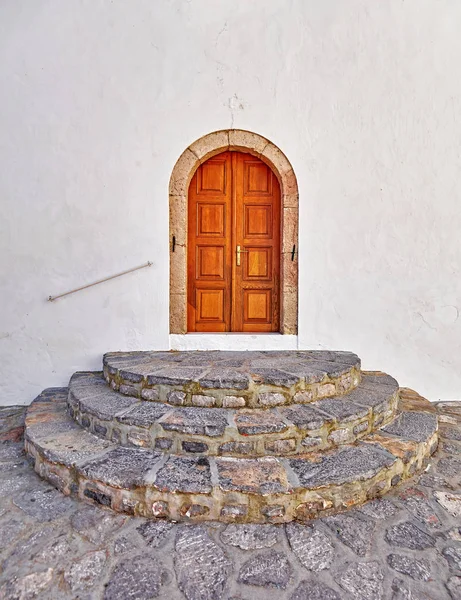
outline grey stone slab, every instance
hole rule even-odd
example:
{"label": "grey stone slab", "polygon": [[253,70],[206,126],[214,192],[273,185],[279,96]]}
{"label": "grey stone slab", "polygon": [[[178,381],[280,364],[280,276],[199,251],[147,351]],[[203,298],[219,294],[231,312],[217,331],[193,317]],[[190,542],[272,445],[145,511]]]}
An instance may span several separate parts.
{"label": "grey stone slab", "polygon": [[461,441],[461,428],[455,427],[451,425],[448,425],[444,423],[440,423],[440,431],[443,436],[447,439],[457,441]]}
{"label": "grey stone slab", "polygon": [[109,452],[101,457],[90,461],[82,466],[78,467],[79,472],[84,475],[87,479],[99,481],[111,486],[128,489],[144,485],[144,478],[148,471],[153,468],[163,455],[154,451],[138,448],[125,448],[119,447]]}
{"label": "grey stone slab", "polygon": [[288,429],[288,426],[276,410],[264,410],[257,409],[253,410],[240,410],[235,412],[234,421],[237,427],[238,431],[241,435],[254,435],[258,434],[282,432]]}
{"label": "grey stone slab", "polygon": [[240,459],[225,457],[216,459],[216,464],[218,472],[218,478],[220,489],[227,491],[236,491],[259,494],[266,495],[264,494],[288,493],[291,489],[283,463],[276,458],[268,457],[253,459]]}
{"label": "grey stone slab", "polygon": [[218,366],[211,369],[205,374],[198,379],[200,385],[204,388],[208,388],[239,389],[239,390],[248,389],[250,380],[248,373],[227,367]]}
{"label": "grey stone slab", "polygon": [[287,588],[293,575],[293,570],[285,554],[280,552],[270,551],[252,557],[244,563],[240,569],[238,576],[238,582],[254,586],[269,588],[275,588],[283,590]]}
{"label": "grey stone slab", "polygon": [[349,401],[361,406],[374,408],[390,402],[392,398],[398,389],[398,385],[395,381],[395,386],[374,384],[364,385],[362,383],[356,388],[346,394],[343,398]]}
{"label": "grey stone slab", "polygon": [[446,584],[446,587],[449,592],[450,596],[453,600],[459,600],[461,597],[461,577],[454,576],[450,578]]}
{"label": "grey stone slab", "polygon": [[101,439],[86,431],[82,431],[78,426],[69,431],[60,431],[40,439],[40,449],[41,453],[47,460],[68,466],[72,466],[81,461],[88,460],[99,455],[109,449],[115,448],[110,441]]}
{"label": "grey stone slab", "polygon": [[442,554],[445,558],[452,569],[459,571],[461,571],[461,546],[449,546],[442,549]]}
{"label": "grey stone slab", "polygon": [[451,494],[441,491],[434,491],[433,495],[440,506],[441,506],[450,514],[461,521],[461,494]]}
{"label": "grey stone slab", "polygon": [[232,563],[222,548],[213,541],[205,527],[199,526],[179,527],[176,534],[175,546],[174,567],[179,588],[188,600],[219,600],[224,597],[224,592],[228,579],[233,569]]}
{"label": "grey stone slab", "polygon": [[174,524],[165,520],[147,520],[136,527],[137,530],[149,547],[156,548],[163,545],[174,528]]}
{"label": "grey stone slab", "polygon": [[395,525],[387,529],[385,535],[385,540],[392,546],[407,548],[413,550],[423,550],[435,546],[435,538],[422,530],[411,522],[407,521]]}
{"label": "grey stone slab", "polygon": [[420,521],[429,528],[441,528],[441,523],[435,509],[435,504],[430,501],[424,492],[417,488],[412,486],[399,492],[398,497],[405,507],[416,519]]}
{"label": "grey stone slab", "polygon": [[297,383],[299,380],[299,376],[274,368],[270,369],[260,368],[253,368],[251,375],[254,382],[284,387],[289,388]]}
{"label": "grey stone slab", "polygon": [[124,424],[148,428],[158,421],[163,416],[168,412],[172,410],[170,405],[154,402],[146,402],[142,402],[134,405],[128,411],[117,417],[117,421]]}
{"label": "grey stone slab", "polygon": [[397,380],[391,376],[387,374],[368,374],[364,373],[362,376],[361,382],[359,386],[360,388],[364,388],[372,390],[376,390],[383,387],[387,387],[393,389],[391,390],[397,391],[399,387]]}
{"label": "grey stone slab", "polygon": [[368,414],[369,410],[367,407],[360,406],[350,401],[346,395],[344,398],[328,398],[316,401],[312,403],[313,407],[322,411],[336,418],[340,421],[346,422],[358,419],[364,417]]}
{"label": "grey stone slab", "polygon": [[222,531],[220,536],[223,543],[239,547],[244,550],[251,550],[274,546],[279,540],[279,533],[280,529],[271,525],[257,524],[241,524],[243,525],[230,524]]}
{"label": "grey stone slab", "polygon": [[[318,361],[308,361],[310,362],[287,363],[278,365],[283,368],[284,371],[299,378],[299,380],[307,384],[321,383],[326,377],[330,375],[334,377],[339,375],[337,366],[333,363],[322,363]],[[339,369],[340,373],[348,370],[348,367],[342,367]],[[336,372],[336,376],[332,374]]]}
{"label": "grey stone slab", "polygon": [[12,462],[16,464],[21,461],[25,459],[24,445],[22,441],[17,443],[11,443],[7,445],[0,445],[0,463],[7,463]]}
{"label": "grey stone slab", "polygon": [[408,584],[407,582],[399,578],[395,578],[392,582],[391,588],[393,591],[392,600],[436,600],[433,596],[429,596],[420,590],[416,589],[413,583]]}
{"label": "grey stone slab", "polygon": [[421,442],[425,441],[433,435],[437,429],[437,418],[434,414],[422,412],[402,412],[392,423],[382,428],[380,431],[406,439]]}
{"label": "grey stone slab", "polygon": [[53,520],[61,516],[75,508],[73,501],[56,490],[48,486],[46,489],[25,490],[17,493],[12,496],[13,503],[27,514],[40,522]]}
{"label": "grey stone slab", "polygon": [[279,412],[283,417],[287,419],[297,427],[301,429],[312,430],[320,429],[325,423],[331,423],[334,417],[330,417],[320,412],[310,405],[293,405],[291,406],[283,407],[279,408]]}
{"label": "grey stone slab", "polygon": [[172,575],[164,566],[157,556],[154,561],[151,556],[136,556],[132,558],[122,558],[113,571],[110,576],[104,592],[104,600],[148,600],[159,597],[164,591],[164,587],[172,580]]}
{"label": "grey stone slab", "polygon": [[[132,406],[138,402],[137,399],[129,396],[125,396],[117,392],[107,389],[105,392],[100,394],[83,398],[79,398],[79,405],[80,411],[84,414],[92,415],[102,420],[112,421],[116,416],[116,415]],[[73,396],[77,396],[76,391]]]}
{"label": "grey stone slab", "polygon": [[289,598],[289,600],[341,600],[340,595],[334,590],[324,583],[319,581],[307,580],[302,580]]}
{"label": "grey stone slab", "polygon": [[441,445],[441,449],[449,454],[452,454],[457,455],[461,454],[461,444],[455,441],[451,441],[453,442],[445,442]]}
{"label": "grey stone slab", "polygon": [[164,359],[173,360],[171,352],[134,351],[127,352],[109,352],[104,354],[103,359],[103,365],[106,366],[115,365],[119,366],[124,365],[133,365],[143,364],[160,361]]}
{"label": "grey stone slab", "polygon": [[307,351],[303,354],[307,356],[310,360],[318,360],[328,362],[337,362],[360,368],[360,361],[359,357],[355,354],[351,352],[345,351],[339,351],[319,350],[317,351]]}
{"label": "grey stone slab", "polygon": [[123,535],[115,540],[113,548],[114,554],[117,555],[131,553],[139,548],[137,544],[133,542],[132,538],[127,536]]}
{"label": "grey stone slab", "polygon": [[319,530],[317,526],[313,525],[304,525],[293,522],[286,525],[286,532],[291,549],[302,565],[307,569],[314,572],[325,570],[330,568],[335,557],[335,549],[332,543],[330,536]]}
{"label": "grey stone slab", "polygon": [[149,385],[161,384],[172,385],[183,385],[192,382],[197,382],[200,377],[204,372],[205,368],[190,367],[182,366],[178,366],[164,367],[160,369],[153,374],[148,376],[147,379]]}
{"label": "grey stone slab", "polygon": [[72,591],[92,588],[97,580],[101,575],[107,561],[107,550],[98,550],[87,553],[77,560],[73,561],[72,565],[65,570],[63,574],[64,579]]}
{"label": "grey stone slab", "polygon": [[212,491],[210,465],[208,459],[204,457],[195,458],[169,457],[165,465],[159,469],[155,479],[155,487],[163,491],[173,491],[208,494]]}
{"label": "grey stone slab", "polygon": [[167,431],[175,431],[195,435],[204,435],[212,437],[223,435],[228,422],[229,411],[225,409],[209,408],[191,407],[176,408],[160,421],[161,427]]}
{"label": "grey stone slab", "polygon": [[336,484],[368,479],[372,477],[382,469],[389,466],[395,462],[396,458],[386,452],[379,450],[369,443],[358,446],[346,447],[325,455],[317,462],[310,461],[306,459],[293,459],[289,461],[291,467],[299,478],[300,485],[310,488],[323,485]]}
{"label": "grey stone slab", "polygon": [[[18,564],[31,561],[35,564],[47,564],[60,558],[61,564],[63,564],[76,555],[76,548],[71,546],[70,541],[70,535],[61,532],[67,528],[67,523],[62,527],[56,527],[56,523],[45,522],[37,528],[29,525],[28,531],[32,530],[32,533],[22,538],[14,545],[13,550],[6,561],[2,566],[3,569],[17,566]],[[13,540],[8,540],[9,545]]]}
{"label": "grey stone slab", "polygon": [[337,536],[340,541],[354,551],[358,556],[363,557],[370,551],[371,544],[376,524],[368,519],[361,518],[359,511],[350,511],[346,513],[333,515],[322,520]]}
{"label": "grey stone slab", "polygon": [[113,535],[121,530],[127,519],[126,517],[103,509],[96,506],[82,504],[72,516],[70,522],[72,529],[85,539],[95,545],[106,544]]}
{"label": "grey stone slab", "polygon": [[75,389],[80,391],[82,395],[86,395],[85,388],[92,387],[90,388],[99,387],[107,388],[107,384],[103,376],[103,373],[99,371],[80,371],[82,372],[77,372],[72,375],[69,382],[69,389]]}
{"label": "grey stone slab", "polygon": [[17,518],[9,518],[0,522],[0,547],[5,548],[16,541],[20,535],[24,533],[26,529],[26,523],[21,519],[21,515],[18,515]]}
{"label": "grey stone slab", "polygon": [[389,500],[384,498],[379,498],[368,502],[360,507],[360,512],[366,515],[375,519],[383,520],[388,519],[395,515],[398,510],[397,506]]}
{"label": "grey stone slab", "polygon": [[0,479],[0,497],[9,498],[14,492],[28,488],[32,489],[40,484],[41,481],[37,474],[31,470],[26,470],[26,471],[4,474]]}
{"label": "grey stone slab", "polygon": [[207,451],[208,450],[208,446],[207,444],[203,442],[189,441],[183,441],[181,445],[182,449],[186,452],[191,453],[203,453]]}
{"label": "grey stone slab", "polygon": [[461,460],[452,456],[448,456],[439,460],[437,464],[437,468],[438,472],[449,477],[453,477],[457,476],[461,474]]}
{"label": "grey stone slab", "polygon": [[66,399],[68,392],[68,387],[51,387],[47,388],[40,393],[34,401],[34,402],[45,402],[62,401]]}
{"label": "grey stone slab", "polygon": [[365,562],[353,563],[348,566],[335,577],[338,584],[355,600],[382,600],[384,593],[384,589],[383,584],[384,576],[380,566],[376,560],[371,562]]}
{"label": "grey stone slab", "polygon": [[387,563],[393,570],[406,575],[415,580],[428,581],[431,579],[431,565],[429,561],[423,558],[419,559],[400,554],[389,554],[387,557]]}
{"label": "grey stone slab", "polygon": [[53,581],[58,575],[53,568],[49,567],[26,575],[15,575],[10,580],[5,582],[0,588],[0,597],[9,600],[28,600],[37,597],[43,593],[49,588]]}

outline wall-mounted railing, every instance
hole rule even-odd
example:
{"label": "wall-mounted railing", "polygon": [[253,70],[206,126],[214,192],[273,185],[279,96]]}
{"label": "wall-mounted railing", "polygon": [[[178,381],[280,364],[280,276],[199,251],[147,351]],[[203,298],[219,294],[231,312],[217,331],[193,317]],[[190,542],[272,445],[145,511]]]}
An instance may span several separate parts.
{"label": "wall-mounted railing", "polygon": [[94,286],[99,284],[122,276],[129,273],[148,267],[152,266],[152,262],[149,261],[144,264],[127,270],[119,273],[99,280],[64,293],[54,296],[49,296],[48,301],[52,302],[58,299],[63,297]]}

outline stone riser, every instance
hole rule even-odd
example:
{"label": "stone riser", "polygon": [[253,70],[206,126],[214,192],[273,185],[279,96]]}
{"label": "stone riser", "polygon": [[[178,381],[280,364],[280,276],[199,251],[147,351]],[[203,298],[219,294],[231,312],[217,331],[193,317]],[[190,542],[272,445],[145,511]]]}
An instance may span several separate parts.
{"label": "stone riser", "polygon": [[153,448],[161,452],[184,455],[232,456],[236,457],[278,455],[292,456],[312,451],[322,451],[359,440],[395,419],[398,400],[398,383],[386,374],[365,374],[359,387],[345,396],[314,401],[306,405],[293,405],[269,409],[247,409],[243,410],[189,407],[174,408],[167,404],[135,401],[107,388],[98,373],[77,373],[71,378],[68,400],[70,414],[84,429],[120,445]]}
{"label": "stone riser", "polygon": [[[340,358],[330,363],[311,361],[314,366],[309,372],[309,364],[305,368],[306,375],[295,375],[277,370],[255,369],[256,373],[248,372],[248,381],[240,381],[233,385],[230,374],[227,382],[213,374],[219,371],[219,365],[207,373],[188,378],[180,373],[157,373],[147,360],[143,363],[141,359],[139,364],[125,363],[123,357],[129,357],[130,353],[109,353],[104,356],[103,366],[105,379],[112,389],[126,395],[145,400],[166,403],[176,406],[217,407],[240,409],[245,408],[267,408],[294,403],[305,403],[350,392],[361,382],[360,361],[357,356],[350,353],[344,353],[351,364],[341,364]],[[316,355],[315,352],[296,353],[292,355]],[[177,371],[183,368],[182,362],[174,367]],[[234,375],[241,373],[235,369]],[[205,362],[207,353],[203,352]],[[338,356],[342,353],[330,353]],[[262,353],[245,353],[259,355]]]}
{"label": "stone riser", "polygon": [[407,455],[405,461],[399,458],[389,467],[366,480],[321,487],[312,490],[296,489],[288,494],[272,494],[262,495],[233,491],[225,492],[219,485],[215,485],[210,493],[204,494],[160,491],[154,487],[143,486],[136,489],[121,489],[85,477],[77,467],[71,468],[47,461],[33,443],[26,441],[26,451],[34,460],[37,473],[67,495],[73,494],[83,500],[112,507],[113,511],[145,517],[165,518],[175,521],[210,521],[266,523],[283,523],[295,520],[304,521],[345,510],[385,494],[394,486],[399,484],[422,470],[427,466],[431,451],[435,451],[437,444],[437,433],[426,442],[416,444],[411,456]]}
{"label": "stone riser", "polygon": [[[363,439],[378,429],[387,425],[395,418],[398,402],[397,392],[383,408],[369,409],[366,415],[344,421],[325,415],[325,421],[321,428],[311,429],[297,427],[276,410],[270,411],[275,423],[279,423],[282,430],[274,433],[250,434],[239,434],[239,428],[232,422],[236,411],[229,411],[228,419],[231,424],[225,428],[223,435],[216,436],[184,433],[168,430],[168,418],[173,412],[167,413],[154,425],[148,428],[125,424],[116,420],[104,420],[74,406],[69,407],[71,417],[84,428],[98,436],[123,446],[149,448],[170,454],[185,455],[230,456],[238,457],[253,456],[292,456],[310,451],[322,451]],[[238,411],[237,417],[247,416],[247,411]]]}
{"label": "stone riser", "polygon": [[107,383],[114,390],[126,395],[145,400],[166,403],[176,406],[239,408],[262,408],[294,403],[305,403],[324,398],[345,394],[354,389],[360,382],[360,372],[354,369],[337,379],[333,379],[326,377],[319,383],[307,384],[302,382],[295,386],[281,389],[277,386],[261,385],[257,389],[241,390],[233,388],[217,389],[202,389],[195,383],[179,385],[148,384],[146,380],[134,384],[119,374],[111,375],[105,366],[104,375]]}
{"label": "stone riser", "polygon": [[123,448],[81,429],[67,413],[67,389],[50,389],[41,394],[27,410],[25,439],[26,451],[33,458],[37,472],[66,494],[76,494],[82,499],[110,507],[116,511],[148,517],[159,517],[179,521],[198,521],[209,520],[268,523],[306,520],[346,509],[386,493],[391,488],[425,468],[437,445],[437,419],[429,402],[403,389],[400,416],[387,428],[369,436],[365,441],[326,452],[293,457],[236,458],[224,457],[186,457],[164,454],[140,448]]}

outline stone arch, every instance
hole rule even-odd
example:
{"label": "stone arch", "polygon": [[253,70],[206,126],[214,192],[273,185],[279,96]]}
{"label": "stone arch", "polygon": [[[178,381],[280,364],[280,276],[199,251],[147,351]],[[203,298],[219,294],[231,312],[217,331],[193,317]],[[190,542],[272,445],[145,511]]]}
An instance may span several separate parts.
{"label": "stone arch", "polygon": [[[247,131],[235,129],[229,129],[215,132],[205,135],[190,145],[180,156],[173,169],[169,185],[170,260],[170,334],[187,334],[187,221],[188,191],[190,182],[199,165],[217,154],[230,150],[245,152],[258,157],[270,167],[280,183],[282,212],[281,227],[281,297],[280,334],[297,334],[298,320],[298,187],[296,177],[290,162],[280,149],[267,139],[257,134]],[[293,245],[296,249],[293,261]],[[173,249],[173,236],[175,241]]]}

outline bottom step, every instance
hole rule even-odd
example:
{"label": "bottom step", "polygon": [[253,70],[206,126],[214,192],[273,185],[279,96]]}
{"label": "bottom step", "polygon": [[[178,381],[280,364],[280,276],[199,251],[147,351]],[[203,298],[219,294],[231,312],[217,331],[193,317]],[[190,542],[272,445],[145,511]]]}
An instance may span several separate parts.
{"label": "bottom step", "polygon": [[25,444],[27,453],[34,459],[36,472],[66,494],[76,494],[82,499],[110,507],[115,511],[147,517],[159,517],[177,521],[196,521],[211,520],[227,522],[278,523],[296,520],[302,521],[334,513],[383,495],[393,486],[424,469],[437,446],[437,418],[430,403],[410,390],[401,389],[401,414],[393,423],[358,443],[343,446],[328,452],[299,455],[294,458],[269,457],[251,458],[217,457],[188,457],[163,454],[149,449],[121,447],[83,430],[67,413],[67,388],[50,388],[42,393],[29,407],[26,419]]}

